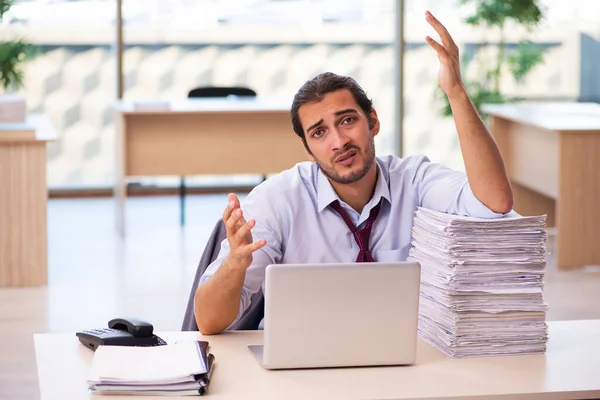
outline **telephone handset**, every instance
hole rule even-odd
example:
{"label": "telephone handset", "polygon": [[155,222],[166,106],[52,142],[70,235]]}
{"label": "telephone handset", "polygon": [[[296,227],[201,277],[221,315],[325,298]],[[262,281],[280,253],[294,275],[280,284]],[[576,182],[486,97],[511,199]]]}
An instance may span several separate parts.
{"label": "telephone handset", "polygon": [[148,322],[133,318],[116,318],[109,321],[108,328],[86,330],[75,333],[82,344],[95,351],[99,345],[129,346],[151,346],[166,345],[165,341],[159,337],[153,334],[153,326]]}

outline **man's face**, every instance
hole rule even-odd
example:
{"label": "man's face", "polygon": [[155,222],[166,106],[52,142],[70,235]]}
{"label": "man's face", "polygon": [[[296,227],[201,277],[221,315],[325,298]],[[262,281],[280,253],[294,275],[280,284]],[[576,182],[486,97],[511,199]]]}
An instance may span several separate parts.
{"label": "man's face", "polygon": [[335,182],[342,184],[348,184],[356,182],[363,178],[372,166],[375,159],[374,137],[379,131],[379,122],[375,111],[370,112],[374,127],[370,130],[367,116],[357,103],[349,90],[344,89],[326,94],[322,101],[302,105],[299,109],[299,115],[304,131],[309,152],[308,156],[317,163],[325,175]]}

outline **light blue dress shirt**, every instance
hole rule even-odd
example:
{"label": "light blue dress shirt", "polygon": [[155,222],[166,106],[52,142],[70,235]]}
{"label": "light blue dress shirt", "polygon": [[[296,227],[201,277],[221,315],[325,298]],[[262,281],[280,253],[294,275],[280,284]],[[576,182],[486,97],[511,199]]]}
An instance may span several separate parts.
{"label": "light blue dress shirt", "polygon": [[[412,156],[401,159],[393,156],[375,158],[378,165],[378,177],[374,194],[360,214],[340,200],[330,183],[316,163],[304,162],[271,178],[254,188],[242,202],[241,207],[246,220],[255,219],[257,224],[252,230],[254,240],[266,239],[267,245],[253,254],[253,262],[246,272],[238,316],[232,324],[237,322],[249,305],[252,294],[263,289],[266,265],[277,263],[326,263],[355,262],[359,251],[353,235],[342,218],[328,205],[336,199],[345,208],[358,228],[367,220],[371,210],[378,202],[382,202],[379,214],[372,228],[370,239],[370,248],[376,262],[406,261],[410,249],[414,212],[419,206],[448,213],[486,218],[496,218],[504,215],[492,211],[477,199],[472,192],[465,173],[452,170],[440,164],[432,163],[426,156]],[[227,239],[222,242],[218,258],[209,266],[200,280],[200,285],[213,275],[229,252]]]}

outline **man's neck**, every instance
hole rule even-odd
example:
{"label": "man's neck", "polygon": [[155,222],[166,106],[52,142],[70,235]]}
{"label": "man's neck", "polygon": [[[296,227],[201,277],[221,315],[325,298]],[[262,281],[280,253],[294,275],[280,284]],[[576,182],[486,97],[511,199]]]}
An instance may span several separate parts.
{"label": "man's neck", "polygon": [[364,207],[372,197],[374,193],[378,176],[378,171],[377,162],[374,162],[373,165],[364,177],[357,182],[350,184],[340,184],[330,180],[331,183],[339,198],[359,213],[361,213]]}

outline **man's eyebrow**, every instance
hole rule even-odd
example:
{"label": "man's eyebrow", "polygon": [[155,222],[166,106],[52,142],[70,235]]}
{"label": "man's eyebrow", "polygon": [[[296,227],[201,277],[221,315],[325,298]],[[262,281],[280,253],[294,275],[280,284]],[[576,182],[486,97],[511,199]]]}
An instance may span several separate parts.
{"label": "man's eyebrow", "polygon": [[358,114],[358,112],[357,110],[352,108],[347,108],[349,109],[346,109],[338,111],[335,112],[334,115],[339,116],[343,114],[350,113],[354,113]]}
{"label": "man's eyebrow", "polygon": [[307,132],[311,132],[310,131],[318,126],[323,123],[323,121],[325,120],[321,119],[320,120],[308,127]]}

